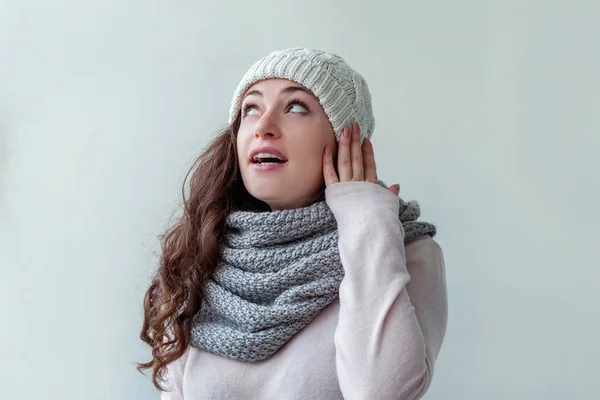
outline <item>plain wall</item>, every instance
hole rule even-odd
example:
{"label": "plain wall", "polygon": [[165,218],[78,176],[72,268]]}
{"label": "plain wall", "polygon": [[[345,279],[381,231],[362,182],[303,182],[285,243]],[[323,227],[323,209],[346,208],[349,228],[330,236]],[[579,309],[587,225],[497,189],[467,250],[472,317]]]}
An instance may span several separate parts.
{"label": "plain wall", "polygon": [[596,399],[600,354],[600,259],[598,248],[600,89],[600,1],[585,1],[302,1],[51,1],[4,0],[0,2],[0,398],[4,399],[155,399],[159,397],[148,378],[136,372],[134,361],[148,361],[151,352],[139,341],[142,297],[157,263],[158,237],[180,204],[182,180],[193,159],[226,122],[231,96],[241,76],[252,63],[272,50],[295,46],[318,48],[339,54],[368,79],[377,125],[373,139],[381,180],[401,184],[401,197],[420,201],[423,219],[435,223],[446,258],[449,302],[448,330],[426,400]]}

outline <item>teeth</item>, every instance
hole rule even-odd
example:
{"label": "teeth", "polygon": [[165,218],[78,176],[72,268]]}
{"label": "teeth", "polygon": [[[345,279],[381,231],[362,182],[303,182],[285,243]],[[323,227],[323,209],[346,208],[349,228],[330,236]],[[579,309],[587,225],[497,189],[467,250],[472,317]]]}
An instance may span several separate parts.
{"label": "teeth", "polygon": [[253,157],[254,161],[259,161],[259,159],[264,158],[274,158],[282,161],[286,161],[282,158],[277,156],[277,155],[269,153],[258,153]]}

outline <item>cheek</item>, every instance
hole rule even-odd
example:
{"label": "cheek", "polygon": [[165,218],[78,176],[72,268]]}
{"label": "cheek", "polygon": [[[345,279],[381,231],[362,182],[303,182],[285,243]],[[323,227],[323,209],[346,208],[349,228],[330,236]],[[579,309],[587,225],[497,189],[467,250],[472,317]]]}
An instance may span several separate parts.
{"label": "cheek", "polygon": [[324,114],[323,117],[320,121],[319,125],[321,136],[323,143],[323,147],[328,144],[333,151],[337,147],[337,143],[333,129],[331,124]]}
{"label": "cheek", "polygon": [[338,151],[338,144],[332,129],[327,130],[329,131],[324,132],[324,136],[325,138],[322,145],[324,149],[328,145],[335,159]]}
{"label": "cheek", "polygon": [[236,135],[236,144],[238,156],[245,153],[248,149],[248,134],[244,130],[240,129]]}
{"label": "cheek", "polygon": [[249,151],[247,144],[246,145],[242,137],[238,136],[236,139],[236,145],[237,165],[240,173],[245,176],[248,168],[248,164],[246,162],[246,156]]}

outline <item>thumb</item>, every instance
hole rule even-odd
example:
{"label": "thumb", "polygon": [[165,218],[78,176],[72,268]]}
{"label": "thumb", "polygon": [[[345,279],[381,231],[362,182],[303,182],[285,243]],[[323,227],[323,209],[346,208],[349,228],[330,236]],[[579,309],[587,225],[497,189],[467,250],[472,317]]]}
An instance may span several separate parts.
{"label": "thumb", "polygon": [[388,189],[389,190],[397,196],[399,195],[400,189],[400,185],[398,184],[393,184],[395,185],[391,185]]}

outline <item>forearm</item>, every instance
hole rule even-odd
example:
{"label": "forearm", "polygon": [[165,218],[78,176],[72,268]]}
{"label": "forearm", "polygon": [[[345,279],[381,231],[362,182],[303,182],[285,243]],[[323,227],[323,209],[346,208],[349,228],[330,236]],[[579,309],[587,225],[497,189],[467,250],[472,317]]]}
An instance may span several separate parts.
{"label": "forearm", "polygon": [[345,399],[359,398],[382,399],[418,399],[429,385],[430,376],[426,354],[426,342],[406,287],[411,278],[408,272],[404,243],[404,231],[398,217],[399,207],[398,198],[381,186],[367,182],[347,182],[330,186],[327,192],[328,200],[338,222],[340,256],[346,274],[339,288],[340,312],[335,336],[337,372]]}

